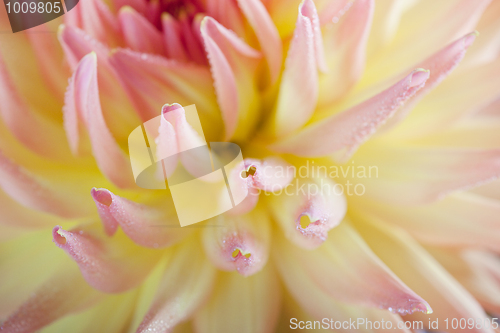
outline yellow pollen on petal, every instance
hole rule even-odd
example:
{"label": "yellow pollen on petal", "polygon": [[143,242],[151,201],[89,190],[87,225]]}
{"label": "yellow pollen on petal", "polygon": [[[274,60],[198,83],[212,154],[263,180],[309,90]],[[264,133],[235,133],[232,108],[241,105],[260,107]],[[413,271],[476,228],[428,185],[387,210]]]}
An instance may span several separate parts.
{"label": "yellow pollen on petal", "polygon": [[244,252],[239,249],[240,248],[235,248],[235,249],[232,253],[232,257],[234,258],[238,257],[238,256],[240,253],[248,259],[249,257],[250,259],[251,253],[242,253]]}
{"label": "yellow pollen on petal", "polygon": [[307,215],[302,215],[300,218],[300,225],[302,229],[304,229],[306,228],[312,223],[310,217]]}
{"label": "yellow pollen on petal", "polygon": [[250,166],[249,166],[247,170],[243,170],[241,173],[241,178],[246,178],[250,176],[251,174],[252,176],[254,175],[256,171],[256,167],[252,165]]}

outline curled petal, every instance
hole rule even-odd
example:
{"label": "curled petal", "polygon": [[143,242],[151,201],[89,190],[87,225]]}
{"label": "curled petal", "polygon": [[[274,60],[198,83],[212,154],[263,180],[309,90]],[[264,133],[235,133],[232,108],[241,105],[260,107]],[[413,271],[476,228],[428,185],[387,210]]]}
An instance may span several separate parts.
{"label": "curled petal", "polygon": [[409,101],[395,117],[386,124],[384,129],[390,128],[405,118],[415,105],[426,95],[442,82],[458,65],[464,57],[467,50],[473,43],[478,35],[477,31],[468,34],[447,46],[427,59],[417,65],[417,67],[424,68],[430,70],[430,75],[425,86],[416,93],[414,98]]}
{"label": "curled petal", "polygon": [[65,99],[65,125],[70,143],[75,143],[75,139],[72,132],[77,127],[74,123],[80,117],[84,121],[87,128],[92,148],[93,154],[101,171],[114,183],[120,187],[131,187],[135,186],[134,180],[128,159],[116,142],[109,130],[105,122],[100,105],[99,94],[99,90],[97,80],[97,59],[95,53],[90,53],[81,60],[70,81],[68,92]]}
{"label": "curled petal", "polygon": [[376,130],[398,111],[403,104],[412,97],[424,86],[430,74],[428,70],[417,69],[393,86],[362,103],[338,114],[312,124],[306,127],[299,132],[277,142],[272,147],[277,151],[291,153],[301,156],[315,157],[334,154],[337,159],[344,161],[350,157],[364,141],[368,139]]}
{"label": "curled petal", "polygon": [[270,222],[263,211],[257,209],[246,215],[244,215],[224,218],[224,227],[210,227],[205,229],[203,233],[203,244],[208,257],[218,268],[228,271],[237,270],[241,275],[248,276],[256,273],[261,270],[268,260],[271,233]]}
{"label": "curled petal", "polygon": [[239,205],[228,212],[235,215],[246,213],[254,208],[257,203],[260,190],[271,192],[280,191],[290,183],[294,176],[294,171],[291,165],[290,165],[280,158],[273,157],[262,160],[252,159],[246,159],[239,165],[231,171],[230,178],[230,183],[235,185],[231,187],[232,194],[236,197],[245,196],[248,191],[248,197]]}
{"label": "curled petal", "polygon": [[140,52],[147,53],[162,54],[164,53],[162,36],[156,28],[149,21],[130,7],[126,6],[120,9],[118,16],[119,20],[126,44],[132,49]]}
{"label": "curled petal", "polygon": [[337,226],[343,219],[347,209],[346,199],[334,182],[328,179],[297,179],[298,178],[280,194],[271,196],[272,203],[271,208],[274,217],[281,227],[286,237],[296,244],[303,248],[312,249],[318,247],[327,239],[328,231]]}
{"label": "curled petal", "polygon": [[224,26],[239,35],[245,35],[245,29],[244,22],[242,14],[238,8],[236,1],[228,0],[206,0],[206,12],[209,16],[214,18]]}
{"label": "curled petal", "polygon": [[317,68],[323,72],[325,72],[329,69],[326,63],[325,56],[323,46],[323,40],[320,28],[320,23],[318,15],[315,4],[312,0],[304,0],[299,7],[299,13],[304,16],[308,18],[311,24],[312,32],[312,36],[314,47],[314,51],[316,62]]}
{"label": "curled petal", "polygon": [[[99,89],[99,95],[107,125],[112,133],[119,139],[126,139],[132,130],[136,127],[139,120],[137,114],[130,105],[129,98],[120,86],[117,75],[109,60],[110,52],[109,48],[81,30],[72,26],[61,25],[59,29],[58,36],[64,52],[65,58],[69,64],[72,71],[75,71],[82,58],[92,52],[94,52],[99,64],[99,71],[97,72]],[[110,121],[119,118],[121,121]]]}
{"label": "curled petal", "polygon": [[500,21],[497,19],[500,14],[500,4],[496,1],[491,1],[489,5],[481,17],[476,27],[477,30],[481,33],[481,37],[475,44],[474,48],[471,50],[461,66],[471,67],[491,62],[497,59],[500,52]]}
{"label": "curled petal", "polygon": [[275,331],[279,316],[281,299],[281,289],[275,271],[268,265],[262,271],[249,277],[244,277],[234,272],[220,274],[212,296],[208,303],[195,315],[194,326],[197,332],[204,333],[234,332],[249,333],[257,332],[270,333]]}
{"label": "curled petal", "polygon": [[318,55],[318,49],[321,42],[319,37],[314,38],[318,22],[316,11],[312,1],[307,0],[301,5],[294,34],[285,63],[285,67],[280,85],[280,91],[277,102],[275,120],[274,118],[275,136],[282,136],[291,132],[299,128],[310,119],[316,106],[318,95]]}
{"label": "curled petal", "polygon": [[171,210],[161,210],[148,206],[135,203],[120,197],[105,189],[99,189],[93,188],[91,192],[107,234],[112,235],[116,232],[118,225],[122,228],[125,234],[137,244],[143,246],[151,248],[158,248],[170,246],[184,237],[193,230],[181,228],[173,207],[169,207]]}
{"label": "curled petal", "polygon": [[[425,313],[432,313],[431,307],[424,300],[409,288],[378,259],[359,235],[350,225],[348,221],[344,221],[341,225],[331,231],[327,241],[319,248],[311,252],[305,252],[282,238],[278,246],[275,259],[283,275],[287,275],[287,269],[296,270],[300,267],[311,282],[335,299],[349,304],[388,309],[400,314],[406,314],[421,311]],[[366,279],[367,275],[371,279]]]}
{"label": "curled petal", "polygon": [[247,19],[255,32],[261,46],[263,52],[267,59],[267,63],[271,76],[271,82],[274,83],[278,78],[281,70],[282,60],[282,42],[280,38],[279,33],[264,5],[258,0],[238,0],[238,4]]}
{"label": "curled petal", "polygon": [[[476,66],[467,70],[458,70],[462,68],[462,64],[458,67],[456,72],[452,73],[448,80],[444,81],[416,106],[406,120],[400,123],[391,132],[387,133],[388,139],[425,138],[426,134],[434,134],[436,140],[441,133],[452,125],[471,126],[476,124],[466,122],[466,117],[487,113],[488,108],[492,114],[499,109],[498,104],[500,80],[500,59],[494,62],[480,66]],[[460,137],[464,142],[468,141],[465,136]],[[475,140],[483,139],[488,140],[479,136]],[[489,125],[495,125],[492,121]]]}
{"label": "curled petal", "polygon": [[163,37],[165,42],[166,52],[167,57],[173,59],[180,61],[187,61],[188,59],[185,49],[182,43],[180,28],[177,22],[171,15],[167,13],[163,13],[161,17],[162,24],[163,30]]}
{"label": "curled petal", "polygon": [[[118,20],[103,1],[99,0],[88,0],[72,9],[74,11],[78,11],[80,18],[80,23],[79,27],[93,37],[101,42],[111,46],[116,46],[122,43],[120,36],[120,28]],[[71,19],[67,18],[64,22],[69,25],[74,25]]]}
{"label": "curled petal", "polygon": [[0,325],[0,331],[8,333],[27,333],[36,331],[60,318],[91,306],[97,302],[102,296],[101,294],[87,284],[76,269],[66,269],[63,271],[57,271],[55,275],[34,292],[30,298],[23,304]]}
{"label": "curled petal", "polygon": [[193,313],[208,297],[215,279],[216,271],[210,263],[204,256],[201,248],[194,246],[190,241],[183,245],[174,251],[171,261],[168,263],[160,285],[155,294],[155,299],[137,330],[137,333],[146,332],[167,332],[183,321],[187,320]]}
{"label": "curled petal", "polygon": [[[187,120],[186,111],[181,105],[175,103],[171,105],[165,104],[162,109],[162,114],[164,121],[170,123],[175,133],[176,141],[178,146],[176,148],[181,162],[187,171],[194,176],[205,176],[206,167],[205,162],[209,152],[203,133],[200,122],[191,125]],[[168,166],[172,171],[176,160],[176,156],[172,158],[167,159]],[[201,132],[197,132],[193,126],[196,126]],[[194,107],[189,109],[190,112],[195,111]],[[207,154],[199,154],[201,150]],[[194,150],[194,148],[200,148],[200,150]],[[165,142],[161,144],[168,144]]]}
{"label": "curled petal", "polygon": [[117,244],[121,241],[127,241],[116,236],[113,238],[106,238],[99,236],[96,231],[88,228],[78,228],[71,231],[67,231],[56,225],[53,230],[53,240],[56,245],[63,250],[77,263],[84,278],[93,287],[107,293],[119,293],[130,289],[138,285],[145,278],[156,262],[157,256],[148,250],[130,244]]}
{"label": "curled petal", "polygon": [[261,57],[260,53],[246,44],[231,31],[225,28],[213,19],[205,16],[201,24],[201,33],[209,59],[219,105],[221,109],[225,127],[225,133],[227,140],[235,135],[245,135],[251,130],[257,119],[255,102],[256,90],[254,77],[258,59]]}
{"label": "curled petal", "polygon": [[364,71],[366,59],[366,47],[371,28],[375,4],[373,0],[356,0],[352,5],[347,13],[342,17],[341,21],[335,24],[330,24],[325,27],[325,33],[324,40],[326,57],[328,66],[331,70],[320,77],[319,88],[318,108],[329,104],[347,94],[347,93],[361,77]]}
{"label": "curled petal", "polygon": [[95,52],[100,59],[106,59],[106,55],[110,50],[103,44],[95,39],[92,38],[83,31],[73,26],[61,25],[58,32],[58,36],[68,62],[72,70],[75,70],[81,59],[90,52]]}
{"label": "curled petal", "polygon": [[206,145],[205,138],[200,135],[188,122],[186,116],[186,110],[179,104],[175,103],[171,105],[167,104],[163,106],[162,111],[162,115],[164,119],[170,123],[175,131],[177,139],[178,147],[178,151],[181,152],[189,150],[198,147]]}
{"label": "curled petal", "polygon": [[[165,105],[162,110],[162,116],[160,120],[160,125],[158,129],[158,135],[155,141],[156,149],[156,160],[159,161],[163,160],[162,165],[165,169],[166,176],[170,176],[175,170],[177,166],[178,161],[177,154],[179,151],[179,147],[178,138],[174,126],[170,122],[166,120],[163,110],[165,109]],[[155,151],[153,147],[151,151]],[[148,129],[145,130],[148,132]]]}

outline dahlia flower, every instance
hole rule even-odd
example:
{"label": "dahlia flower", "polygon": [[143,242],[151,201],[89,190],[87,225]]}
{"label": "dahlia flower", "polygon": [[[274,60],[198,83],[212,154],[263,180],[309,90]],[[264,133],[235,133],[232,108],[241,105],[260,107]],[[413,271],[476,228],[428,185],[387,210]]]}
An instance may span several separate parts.
{"label": "dahlia flower", "polygon": [[[112,0],[81,0],[76,7],[60,18],[18,34],[0,34],[0,332],[10,332],[272,332],[307,328],[352,331],[416,332],[420,330],[498,332],[495,318],[500,315],[500,116],[500,0]],[[224,214],[181,228],[170,191],[145,189],[136,184],[129,158],[128,137],[133,130],[157,116],[161,120],[149,142],[169,155],[210,142],[232,142],[240,145],[244,159],[228,176],[247,197]],[[188,106],[196,106],[204,136],[195,129],[185,113]],[[9,31],[7,15],[1,5],[1,31]],[[361,320],[373,324],[354,327],[343,323]]]}

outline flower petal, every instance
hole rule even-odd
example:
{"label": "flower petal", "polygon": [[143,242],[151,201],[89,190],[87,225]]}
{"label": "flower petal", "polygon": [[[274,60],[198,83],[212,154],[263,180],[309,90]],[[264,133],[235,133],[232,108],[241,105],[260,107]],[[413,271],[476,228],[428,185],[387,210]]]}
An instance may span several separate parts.
{"label": "flower petal", "polygon": [[65,18],[65,23],[68,25],[74,25],[79,28],[80,28],[97,40],[112,47],[123,43],[121,39],[119,22],[107,6],[107,4],[100,0],[89,0],[91,1],[86,1],[71,10],[75,11],[74,15],[79,15],[79,19],[78,26],[71,18]]}
{"label": "flower petal", "polygon": [[202,333],[236,332],[247,333],[256,332],[267,333],[274,332],[279,315],[280,302],[281,298],[280,292],[281,290],[275,272],[268,266],[259,273],[248,277],[244,277],[234,272],[220,274],[218,281],[210,301],[195,315],[194,326],[196,331]]}
{"label": "flower petal", "polygon": [[465,251],[461,252],[451,251],[447,251],[442,249],[432,248],[431,253],[440,263],[443,267],[455,277],[459,283],[469,291],[487,312],[494,315],[500,313],[500,262],[495,254],[481,251]]}
{"label": "flower petal", "polygon": [[56,157],[60,158],[67,154],[65,144],[61,145],[63,134],[58,124],[35,113],[30,108],[15,85],[8,71],[5,62],[0,54],[0,116],[7,127],[18,140],[31,150],[43,156]]}
{"label": "flower petal", "polygon": [[312,37],[314,45],[314,51],[316,62],[318,69],[322,72],[328,72],[328,67],[326,63],[323,45],[323,40],[322,33],[320,29],[320,23],[317,10],[315,4],[312,0],[304,0],[299,7],[299,13],[304,16],[308,18],[311,24],[312,30]]}
{"label": "flower petal", "polygon": [[246,159],[232,170],[229,177],[232,195],[237,198],[244,197],[248,194],[245,200],[227,213],[235,215],[246,213],[254,208],[258,201],[258,196],[261,190],[268,192],[273,192],[280,191],[290,183],[294,177],[294,170],[292,166],[280,158],[276,157],[271,157],[263,160],[251,159]]}
{"label": "flower petal", "polygon": [[[162,115],[160,120],[160,124],[157,130],[158,134],[155,136],[154,128],[150,128],[149,122],[144,123],[144,127],[148,136],[148,137],[157,138],[153,140],[149,140],[151,151],[156,153],[156,162],[161,161],[162,169],[159,171],[164,180],[167,175],[167,178],[174,172],[177,166],[178,162],[179,143],[177,134],[175,128],[170,122],[166,120],[164,111],[168,110],[170,108],[168,105],[164,105],[162,109]],[[157,126],[157,121],[152,122]],[[162,175],[164,171],[165,175]]]}
{"label": "flower petal", "polygon": [[61,25],[58,32],[58,37],[65,54],[65,56],[72,70],[75,70],[79,62],[84,56],[93,51],[101,58],[105,59],[109,49],[103,44],[85,33],[84,31],[72,26]]}
{"label": "flower petal", "polygon": [[180,27],[176,21],[171,15],[167,13],[162,13],[161,19],[163,30],[163,36],[165,44],[167,57],[173,59],[180,61],[187,61],[188,59],[186,52],[182,43]]}
{"label": "flower petal", "polygon": [[[294,25],[296,21],[297,9],[303,1],[301,0],[290,0],[286,1],[280,0],[267,0],[266,6],[271,16],[277,27],[281,37],[284,39],[288,37],[293,33]],[[313,0],[317,10],[321,26],[323,26],[333,21],[336,22],[348,11],[353,2],[352,0]]]}
{"label": "flower petal", "polygon": [[348,0],[316,0],[315,3],[318,9],[318,13],[320,20],[321,25],[323,26],[331,22],[337,23],[343,15],[345,15],[351,9],[353,4],[356,1]]}
{"label": "flower petal", "polygon": [[239,35],[243,35],[245,32],[243,17],[241,13],[238,8],[236,1],[230,0],[206,0],[206,12],[208,16],[212,17],[219,22],[225,27]]}
{"label": "flower petal", "polygon": [[225,126],[225,135],[226,139],[238,137],[244,138],[257,122],[256,108],[257,98],[256,83],[254,79],[256,67],[261,56],[259,52],[253,49],[245,43],[231,31],[225,28],[212,18],[206,16],[201,23],[201,33],[210,64],[218,100]]}
{"label": "flower petal", "polygon": [[114,295],[107,295],[102,297],[102,299],[90,308],[83,311],[66,316],[46,327],[41,332],[45,333],[52,332],[67,332],[76,333],[97,332],[102,331],[108,333],[121,333],[129,329],[129,321],[122,319],[128,318],[133,312],[137,304],[137,292],[131,292]]}
{"label": "flower petal", "polygon": [[66,60],[69,64],[72,71],[75,71],[78,64],[83,57],[92,52],[95,52],[99,65],[98,78],[99,92],[103,113],[111,132],[117,139],[126,141],[130,133],[137,125],[140,121],[137,116],[138,112],[131,107],[129,97],[126,93],[120,86],[117,74],[110,65],[109,58],[110,49],[106,46],[79,29],[72,26],[68,26],[60,25],[58,36],[65,55]]}
{"label": "flower petal", "polygon": [[425,85],[426,81],[429,77],[429,71],[418,69],[390,88],[378,94],[370,99],[339,114],[314,123],[306,127],[299,132],[279,141],[272,146],[275,151],[291,153],[301,156],[315,157],[335,154],[336,159],[344,161],[350,157],[364,141],[368,139],[376,130],[398,111],[400,107]]}
{"label": "flower petal", "polygon": [[430,69],[430,76],[423,88],[416,93],[415,97],[406,104],[401,111],[396,114],[385,126],[384,130],[393,126],[405,118],[417,103],[437,86],[456,68],[463,58],[467,50],[474,42],[478,34],[477,32],[472,32],[457,40],[422,62],[416,67]]}
{"label": "flower petal", "polygon": [[[213,93],[211,76],[207,69],[197,65],[181,63],[156,56],[143,54],[127,50],[116,50],[110,57],[110,62],[118,74],[122,84],[133,102],[143,121],[147,121],[154,117],[158,116],[159,111],[165,103],[178,103],[182,105],[196,104],[202,123],[209,122],[213,125],[205,129],[208,137],[218,137],[213,132],[210,136],[210,130],[218,131],[220,122],[215,99]],[[139,85],[142,89],[136,89]]]}
{"label": "flower petal", "polygon": [[105,189],[99,189],[93,188],[91,192],[107,234],[112,236],[116,231],[117,227],[120,226],[126,235],[137,244],[145,247],[154,248],[168,247],[183,238],[190,233],[192,229],[181,228],[173,206],[171,203],[167,209],[161,209],[133,202],[120,197]]}
{"label": "flower petal", "polygon": [[366,190],[363,196],[376,200],[407,205],[429,203],[443,198],[454,191],[472,188],[500,177],[500,149],[494,149],[454,148],[408,147],[372,143],[362,148],[356,156],[356,162],[365,166],[375,166],[377,170],[377,177],[363,178],[363,183]]}
{"label": "flower petal", "polygon": [[[418,1],[415,6],[402,17],[396,34],[389,45],[378,52],[369,57],[365,77],[378,80],[382,77],[388,77],[406,70],[407,68],[437,52],[445,45],[449,44],[469,32],[475,29],[478,22],[491,0],[460,0],[456,1],[443,1],[438,4],[425,1]],[[431,73],[436,74],[431,67]],[[448,22],[444,26],[442,22]]]}
{"label": "flower petal", "polygon": [[433,245],[451,247],[466,247],[485,248],[500,252],[500,245],[498,241],[500,234],[500,224],[496,217],[500,215],[500,202],[469,193],[454,193],[439,201],[430,205],[411,207],[404,207],[383,203],[379,201],[360,200],[353,203],[353,209],[359,208],[365,214],[372,214],[390,223],[402,227],[420,242]]}
{"label": "flower petal", "polygon": [[60,318],[92,305],[102,296],[84,281],[79,272],[74,269],[64,269],[56,272],[54,276],[33,293],[33,295],[8,318],[0,325],[1,332],[16,333],[27,333],[36,331],[41,328]]}
{"label": "flower petal", "polygon": [[238,0],[238,4],[246,18],[252,27],[259,41],[262,51],[265,55],[267,60],[267,64],[269,68],[272,85],[278,78],[281,70],[282,62],[282,42],[280,38],[279,33],[264,5],[258,0]]}
{"label": "flower petal", "polygon": [[201,248],[194,246],[191,242],[187,242],[173,252],[171,261],[167,265],[166,269],[154,300],[136,332],[165,332],[170,330],[176,326],[181,322],[187,320],[194,312],[208,297],[215,279],[216,271],[204,256]]}
{"label": "flower petal", "polygon": [[69,133],[68,138],[70,142],[75,140],[71,133],[75,127],[74,122],[77,118],[76,114],[82,118],[87,128],[94,156],[100,169],[106,177],[119,187],[135,187],[134,178],[132,174],[129,161],[113,137],[108,128],[103,117],[99,97],[99,90],[97,82],[97,58],[95,53],[91,53],[82,59],[74,72],[69,84],[68,93],[66,96],[65,107],[66,119],[72,119],[74,123],[66,122],[66,129]]}
{"label": "flower petal", "polygon": [[461,66],[462,67],[472,67],[488,63],[497,59],[500,54],[500,21],[497,19],[500,14],[500,4],[496,1],[492,1],[482,15],[480,20],[475,28],[481,33],[481,37],[475,44],[474,48],[470,50],[468,55]]}
{"label": "flower petal", "polygon": [[136,246],[117,234],[112,238],[108,238],[101,234],[93,228],[89,227],[85,228],[76,228],[71,231],[67,231],[56,225],[53,230],[53,240],[56,245],[63,250],[77,263],[84,278],[94,288],[107,293],[119,293],[131,289],[136,286],[147,276],[149,272],[154,266],[158,258],[158,253]]}
{"label": "flower petal", "polygon": [[472,193],[480,194],[479,195],[484,197],[493,199],[497,201],[500,201],[500,179],[496,179],[498,180],[491,181],[481,185],[471,190]]}
{"label": "flower petal", "polygon": [[0,290],[0,318],[5,319],[16,310],[33,294],[45,283],[50,279],[54,277],[54,272],[57,272],[63,265],[68,263],[67,257],[55,248],[50,240],[50,227],[49,229],[37,230],[29,232],[24,231],[21,235],[7,241],[3,239],[0,245]]}
{"label": "flower petal", "polygon": [[229,271],[236,270],[243,276],[248,276],[257,273],[264,267],[268,260],[271,237],[271,233],[270,222],[262,209],[257,209],[245,215],[224,218],[224,227],[209,227],[204,229],[203,234],[203,244],[208,257],[214,265],[223,270]]}
{"label": "flower petal", "polygon": [[36,56],[36,61],[40,70],[42,78],[52,93],[57,96],[58,100],[62,100],[64,90],[67,83],[68,74],[67,69],[60,64],[63,62],[63,52],[57,37],[52,33],[47,33],[47,28],[44,24],[30,29],[28,30],[33,33],[27,33],[33,52]]}
{"label": "flower petal", "polygon": [[281,271],[282,276],[291,275],[287,270],[295,271],[302,270],[311,282],[334,299],[353,305],[387,309],[395,313],[406,314],[421,311],[425,313],[432,313],[431,307],[424,300],[409,288],[379,260],[355,230],[350,226],[348,221],[344,221],[341,225],[330,232],[328,239],[320,248],[311,252],[305,252],[281,237],[276,247],[275,260]]}
{"label": "flower petal", "polygon": [[159,31],[145,18],[138,13],[131,7],[125,6],[120,9],[118,16],[121,28],[127,46],[136,51],[145,53],[164,54],[163,40]]}
{"label": "flower petal", "polygon": [[[427,134],[437,134],[449,127],[463,121],[465,117],[470,116],[484,108],[497,100],[500,93],[500,60],[481,66],[475,67],[465,71],[455,72],[445,81],[435,89],[424,99],[417,105],[408,118],[388,134],[392,138],[404,138],[421,137]],[[428,82],[432,79],[432,69],[431,72],[431,77]]]}
{"label": "flower petal", "polygon": [[[443,127],[429,134],[419,137],[401,139],[405,141],[405,143],[422,147],[432,147],[437,146],[451,148],[467,148],[490,149],[500,148],[500,122],[492,117],[484,115],[478,114],[463,118],[455,124],[447,124],[450,126]],[[402,134],[398,128],[398,134],[394,132],[383,138],[384,142],[395,138],[392,134],[397,135]]]}
{"label": "flower petal", "polygon": [[[284,193],[280,192],[279,194],[271,196],[271,211],[274,217],[282,229],[286,237],[297,245],[307,249],[313,249],[319,246],[327,239],[328,231],[337,226],[343,219],[347,209],[346,200],[343,193],[339,191],[335,183],[329,179],[318,178],[316,179],[298,179],[297,177],[293,183],[285,189]],[[310,224],[304,225],[304,219]]]}
{"label": "flower petal", "polygon": [[[174,165],[177,159],[177,155],[184,167],[192,176],[199,177],[206,175],[206,161],[205,157],[209,159],[209,152],[207,144],[205,140],[203,130],[199,122],[188,123],[186,111],[181,105],[175,103],[171,105],[165,104],[162,109],[162,114],[164,121],[170,123],[175,135],[177,146],[175,149],[178,154],[166,161],[170,165],[165,169],[168,177],[170,170],[174,171],[176,165]],[[189,113],[193,115],[196,110],[195,106],[190,106]],[[169,147],[168,155],[174,151],[174,147]],[[205,154],[198,154],[202,149]],[[161,144],[169,144],[167,140]],[[200,148],[200,150],[191,150],[195,148]],[[172,139],[170,145],[174,143]]]}
{"label": "flower petal", "polygon": [[298,129],[310,119],[316,106],[318,94],[318,68],[321,68],[318,59],[322,59],[323,55],[318,54],[318,51],[322,51],[321,41],[318,24],[318,18],[314,4],[311,0],[304,0],[300,7],[294,35],[290,45],[285,63],[285,67],[280,85],[280,90],[277,101],[276,108],[276,112],[273,125],[275,131],[274,135],[279,137]]}
{"label": "flower petal", "polygon": [[[284,259],[280,257],[276,259],[277,265],[281,272],[281,276],[286,286],[300,306],[303,309],[312,316],[311,320],[323,320],[323,318],[329,318],[335,322],[353,321],[355,322],[380,321],[391,322],[393,330],[399,327],[404,327],[403,322],[400,316],[381,309],[371,307],[367,307],[348,305],[337,300],[324,292],[308,274],[306,270],[298,264],[290,257]],[[353,329],[349,329],[349,325],[343,332],[374,332],[366,325],[362,324]],[[303,321],[309,319],[293,315],[288,318],[300,318],[299,320]],[[407,333],[410,331],[403,329],[399,329],[394,332],[403,332]],[[292,327],[293,321],[287,321],[287,327]],[[288,301],[283,306],[289,306]],[[332,323],[329,320],[328,324]]]}
{"label": "flower petal", "polygon": [[[393,227],[389,228],[381,221],[372,219],[366,222],[357,221],[357,230],[377,256],[406,284],[425,299],[433,306],[434,312],[430,314],[422,314],[416,313],[410,316],[408,320],[422,320],[424,324],[424,329],[429,329],[428,323],[439,318],[458,318],[456,320],[474,318],[483,321],[488,319],[482,308],[472,296],[414,240],[401,230]],[[472,328],[469,332],[487,332],[492,333],[494,329],[482,327],[483,328]]]}
{"label": "flower petal", "polygon": [[145,15],[147,11],[147,8],[148,2],[144,0],[113,0],[114,8],[118,10],[121,8],[125,6],[129,6],[131,7],[139,13]]}
{"label": "flower petal", "polygon": [[192,20],[185,11],[181,11],[177,17],[177,21],[180,25],[181,30],[184,44],[188,53],[190,59],[195,62],[203,66],[209,65],[208,64],[207,58],[203,48],[203,42],[201,37],[200,26],[203,16],[197,15]]}
{"label": "flower petal", "polygon": [[349,10],[342,18],[339,23],[326,25],[324,34],[325,52],[327,60],[327,65],[331,70],[320,77],[319,86],[319,91],[318,106],[327,105],[347,94],[347,93],[360,78],[364,71],[366,59],[366,46],[371,26],[375,4],[373,0],[358,0],[353,3]]}
{"label": "flower petal", "polygon": [[0,217],[0,225],[10,226],[20,228],[32,228],[34,229],[51,227],[55,224],[60,223],[64,220],[55,216],[30,209],[22,205],[11,198],[4,191],[0,190],[0,210],[2,213]]}
{"label": "flower petal", "polygon": [[84,203],[82,203],[82,199],[76,191],[68,192],[67,188],[62,188],[55,184],[39,179],[26,170],[9,159],[0,152],[0,187],[12,198],[24,206],[66,218],[73,218],[85,216],[90,213],[89,207]]}

